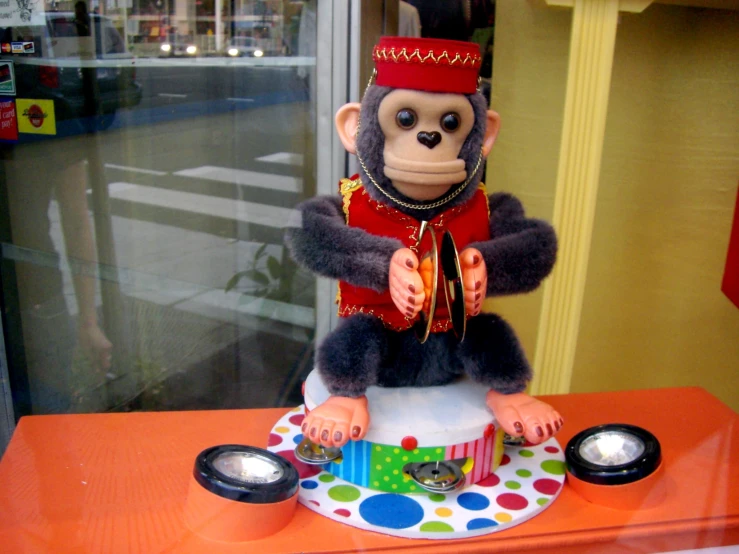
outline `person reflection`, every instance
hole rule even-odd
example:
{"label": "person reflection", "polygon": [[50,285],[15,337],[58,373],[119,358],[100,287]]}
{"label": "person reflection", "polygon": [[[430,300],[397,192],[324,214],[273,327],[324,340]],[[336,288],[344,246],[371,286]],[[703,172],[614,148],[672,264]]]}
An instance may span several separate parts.
{"label": "person reflection", "polygon": [[[16,262],[16,271],[25,350],[33,413],[61,413],[81,409],[80,394],[103,382],[111,363],[112,345],[100,327],[95,304],[96,283],[93,270],[96,254],[86,195],[87,171],[86,161],[81,158],[84,136],[74,140],[48,141],[16,147],[12,161],[6,163],[11,229],[14,245],[22,248],[22,256],[30,261]],[[70,263],[77,316],[70,313],[70,307],[74,312],[75,302],[67,303],[61,269],[59,251],[66,248],[67,259],[84,263]]]}

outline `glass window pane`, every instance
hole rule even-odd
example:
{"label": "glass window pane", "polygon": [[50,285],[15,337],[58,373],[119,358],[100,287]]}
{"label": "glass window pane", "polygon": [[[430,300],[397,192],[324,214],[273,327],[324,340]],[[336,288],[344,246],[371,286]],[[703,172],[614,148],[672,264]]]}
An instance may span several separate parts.
{"label": "glass window pane", "polygon": [[316,2],[233,0],[115,0],[46,3],[45,9],[1,23],[0,88],[12,81],[17,94],[1,99],[4,118],[15,122],[0,129],[4,145],[2,191],[2,299],[8,316],[6,332],[18,339],[7,345],[18,415],[65,412],[258,407],[300,403],[300,382],[312,366],[315,319],[315,278],[292,263],[283,244],[283,230],[299,202],[315,194],[315,112],[310,83],[315,79]]}

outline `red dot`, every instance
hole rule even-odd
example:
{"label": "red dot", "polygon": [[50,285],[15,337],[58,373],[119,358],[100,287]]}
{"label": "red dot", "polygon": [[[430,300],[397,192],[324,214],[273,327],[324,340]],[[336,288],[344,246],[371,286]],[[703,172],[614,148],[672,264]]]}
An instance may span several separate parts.
{"label": "red dot", "polygon": [[551,479],[539,479],[534,482],[533,486],[535,490],[543,494],[550,495],[554,494],[559,490],[561,486],[559,482]]}
{"label": "red dot", "polygon": [[507,465],[511,461],[509,456],[506,454],[504,454],[501,460],[500,465],[501,466]]}
{"label": "red dot", "polygon": [[319,502],[314,500],[310,500],[309,502],[317,506],[320,506],[320,503]]}
{"label": "red dot", "polygon": [[484,432],[484,438],[488,438],[492,436],[494,434],[495,430],[495,426],[492,424],[488,424],[485,429]]}
{"label": "red dot", "polygon": [[559,450],[557,447],[551,446],[547,446],[544,450],[549,453],[550,453],[554,454],[559,452]]}
{"label": "red dot", "polygon": [[294,450],[287,450],[276,453],[291,462],[295,467],[299,474],[299,478],[302,479],[308,478],[316,475],[322,471],[322,466],[306,464],[296,459],[294,452]]}
{"label": "red dot", "polygon": [[272,433],[270,433],[267,446],[275,446],[280,444],[283,442],[283,438],[280,436],[276,434]]}
{"label": "red dot", "polygon": [[348,510],[341,508],[343,509],[338,509],[333,512],[336,514],[345,517],[349,517],[351,514],[352,513]]}
{"label": "red dot", "polygon": [[305,396],[305,393],[306,383],[304,380],[301,385],[301,395],[304,396]]}
{"label": "red dot", "polygon": [[478,485],[484,487],[494,487],[500,483],[500,479],[497,475],[493,473],[484,479],[476,483]]}
{"label": "red dot", "polygon": [[518,494],[512,493],[505,493],[500,495],[496,499],[496,501],[502,508],[510,510],[522,510],[528,506],[528,501],[522,496]]}
{"label": "red dot", "polygon": [[294,415],[289,418],[289,422],[296,426],[300,427],[306,415],[302,414],[296,414],[298,415]]}
{"label": "red dot", "polygon": [[418,442],[416,438],[412,436],[406,436],[401,440],[401,445],[404,450],[411,451],[417,448]]}

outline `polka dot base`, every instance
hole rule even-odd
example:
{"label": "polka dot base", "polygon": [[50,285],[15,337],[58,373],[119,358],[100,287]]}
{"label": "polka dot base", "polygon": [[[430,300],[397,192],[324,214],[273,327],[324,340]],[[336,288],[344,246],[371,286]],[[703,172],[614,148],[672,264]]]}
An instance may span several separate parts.
{"label": "polka dot base", "polygon": [[447,495],[429,493],[405,494],[382,492],[351,484],[323,470],[318,466],[308,466],[296,460],[293,454],[294,447],[302,438],[300,426],[305,409],[301,406],[289,412],[278,421],[270,433],[268,449],[287,458],[297,467],[300,477],[299,502],[313,511],[339,522],[363,529],[406,538],[453,539],[483,535],[512,527],[528,520],[550,506],[561,490],[565,479],[564,455],[555,438],[537,446],[507,447],[503,463],[496,473],[479,483]]}

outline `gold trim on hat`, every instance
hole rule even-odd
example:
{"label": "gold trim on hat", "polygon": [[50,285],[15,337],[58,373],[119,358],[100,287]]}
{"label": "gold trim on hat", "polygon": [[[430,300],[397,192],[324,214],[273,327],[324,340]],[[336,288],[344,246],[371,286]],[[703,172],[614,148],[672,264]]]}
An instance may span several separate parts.
{"label": "gold trim on hat", "polygon": [[457,51],[452,58],[446,49],[437,55],[430,49],[427,54],[422,55],[419,48],[414,49],[409,55],[408,49],[404,47],[397,54],[395,47],[387,48],[376,46],[373,50],[373,60],[391,61],[397,63],[401,62],[425,64],[431,62],[439,65],[444,59],[449,66],[454,66],[461,65],[462,67],[469,66],[477,68],[481,66],[482,58],[480,55],[472,55],[468,52],[463,58]]}

